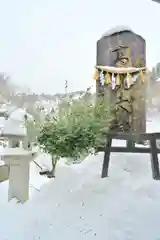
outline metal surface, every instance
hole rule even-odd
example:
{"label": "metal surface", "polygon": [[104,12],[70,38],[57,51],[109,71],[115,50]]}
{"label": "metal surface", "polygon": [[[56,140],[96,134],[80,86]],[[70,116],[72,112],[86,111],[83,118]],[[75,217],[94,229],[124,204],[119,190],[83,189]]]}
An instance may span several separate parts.
{"label": "metal surface", "polygon": [[160,4],[160,0],[152,0],[152,1]]}

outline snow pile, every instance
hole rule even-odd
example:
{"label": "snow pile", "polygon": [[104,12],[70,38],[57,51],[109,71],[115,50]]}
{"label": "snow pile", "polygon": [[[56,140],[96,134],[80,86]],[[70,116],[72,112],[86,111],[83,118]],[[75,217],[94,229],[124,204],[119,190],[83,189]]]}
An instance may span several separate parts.
{"label": "snow pile", "polygon": [[[122,240],[156,240],[160,239],[160,230],[159,226],[160,210],[160,181],[156,181],[152,179],[150,160],[149,154],[131,154],[115,153],[111,155],[111,158],[108,178],[102,179],[100,177],[104,153],[100,153],[96,156],[89,156],[81,165],[65,166],[61,163],[58,164],[56,180],[50,180],[40,191],[36,191],[32,200],[23,205],[14,203],[8,204],[0,204],[1,213],[0,218],[0,239],[15,240],[33,240],[31,239],[51,240],[56,239],[61,240],[72,239],[81,240],[85,239],[89,240],[93,239]],[[31,166],[31,178],[36,188],[40,187],[39,180],[33,173],[36,167]],[[45,165],[50,159],[41,155],[39,162]],[[156,120],[153,125],[160,124]],[[121,142],[115,141],[119,144]],[[0,191],[2,196],[3,192]]]}
{"label": "snow pile", "polygon": [[[81,165],[82,166],[78,171],[74,168],[65,168],[59,167],[57,171],[57,177],[55,181],[50,181],[32,200],[23,205],[16,205],[13,210],[13,205],[7,204],[10,206],[6,210],[1,213],[1,218],[0,239],[5,239],[18,240],[39,239],[46,240],[58,239],[63,240],[67,238],[80,240],[85,239],[103,239],[104,237],[109,240],[122,240],[126,239],[139,240],[145,239],[146,240],[157,239],[160,235],[159,221],[160,211],[160,182],[152,180],[150,164],[150,158],[147,154],[143,154],[143,158],[137,154],[118,154],[112,154],[111,163],[109,173],[109,178],[101,179],[100,175],[103,158],[103,154],[101,153],[93,157],[93,156]],[[16,216],[18,223],[14,221]]]}
{"label": "snow pile", "polygon": [[[45,176],[40,176],[39,174],[40,168],[36,166],[34,162],[33,161],[30,165],[30,182],[29,186],[30,196],[30,201],[34,195],[34,193],[39,192],[40,192],[40,190],[42,186],[50,181],[50,179],[49,179]],[[42,160],[41,160],[42,158],[44,163],[45,159],[45,158],[43,154],[42,154],[36,158],[36,160],[39,164],[41,162],[42,164]],[[47,159],[46,157],[46,161],[47,163]]]}

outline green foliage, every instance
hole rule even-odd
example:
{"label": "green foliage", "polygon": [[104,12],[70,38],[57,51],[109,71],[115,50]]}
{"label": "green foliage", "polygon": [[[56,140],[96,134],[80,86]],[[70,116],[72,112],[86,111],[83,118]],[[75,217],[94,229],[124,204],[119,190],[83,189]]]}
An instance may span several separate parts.
{"label": "green foliage", "polygon": [[96,106],[93,102],[90,94],[87,92],[81,99],[77,100],[70,99],[69,104],[67,101],[63,101],[59,107],[59,111],[54,119],[51,119],[45,122],[41,129],[40,134],[38,138],[39,145],[46,152],[52,155],[57,159],[61,157],[72,158],[76,160],[82,156],[88,154],[91,150],[96,148],[100,143],[102,139],[101,128],[109,126],[111,119],[110,112],[110,108],[105,106],[102,100],[100,99],[97,101]]}

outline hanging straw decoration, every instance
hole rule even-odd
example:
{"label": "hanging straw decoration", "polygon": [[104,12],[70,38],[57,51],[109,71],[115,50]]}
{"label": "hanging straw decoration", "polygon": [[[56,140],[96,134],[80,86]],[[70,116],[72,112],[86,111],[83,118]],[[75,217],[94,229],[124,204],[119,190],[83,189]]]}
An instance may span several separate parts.
{"label": "hanging straw decoration", "polygon": [[141,82],[144,83],[145,82],[145,78],[144,73],[141,69],[140,74]]}
{"label": "hanging straw decoration", "polygon": [[134,85],[136,83],[139,76],[139,73],[137,73],[132,76],[133,82]]}
{"label": "hanging straw decoration", "polygon": [[[138,68],[130,67],[122,68],[124,67],[119,67],[101,66],[96,66],[95,68],[94,79],[100,81],[101,85],[107,84],[105,85],[110,86],[114,91],[116,88],[116,86],[121,86],[122,83],[124,83],[124,86],[122,86],[126,89],[130,89],[132,85],[136,84],[136,82],[140,80],[143,84],[145,81],[146,68],[144,67]],[[122,79],[121,79],[121,75],[122,77]],[[122,81],[122,80],[123,79],[125,80]]]}
{"label": "hanging straw decoration", "polygon": [[111,78],[109,73],[107,72],[105,76],[105,81],[106,85],[109,85],[111,82]]}
{"label": "hanging straw decoration", "polygon": [[93,78],[93,79],[97,81],[99,78],[99,72],[96,68]]}
{"label": "hanging straw decoration", "polygon": [[112,90],[114,90],[116,86],[116,81],[114,73],[112,73],[111,84]]}
{"label": "hanging straw decoration", "polygon": [[120,76],[121,75],[117,74],[116,79],[116,86],[120,86],[121,85]]}
{"label": "hanging straw decoration", "polygon": [[127,78],[130,86],[131,86],[135,83],[134,82],[133,78],[130,73],[127,73]]}
{"label": "hanging straw decoration", "polygon": [[130,87],[130,81],[127,76],[126,76],[124,80],[124,87],[125,89],[129,89]]}
{"label": "hanging straw decoration", "polygon": [[104,85],[105,81],[104,73],[105,72],[101,71],[99,76],[101,84]]}

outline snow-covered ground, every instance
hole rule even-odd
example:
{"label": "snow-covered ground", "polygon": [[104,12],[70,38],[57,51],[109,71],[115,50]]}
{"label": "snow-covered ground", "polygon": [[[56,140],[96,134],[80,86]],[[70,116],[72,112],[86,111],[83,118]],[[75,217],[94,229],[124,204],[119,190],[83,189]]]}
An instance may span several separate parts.
{"label": "snow-covered ground", "polygon": [[[18,204],[13,201],[7,204],[4,197],[7,192],[6,183],[0,184],[0,192],[1,196],[0,205],[0,239],[13,240],[33,240],[31,239],[51,240],[55,239],[60,240],[73,239],[80,240],[84,239],[131,240],[156,240],[160,239],[160,230],[159,226],[160,214],[160,181],[156,181],[152,180],[150,161],[150,156],[146,154],[130,154],[116,153],[111,155],[111,163],[109,171],[109,177],[104,179],[100,178],[101,169],[103,160],[103,153],[100,153],[96,156],[89,156],[82,164],[70,166],[65,165],[63,162],[59,162],[57,170],[57,176],[55,180],[49,180],[44,177],[38,175],[38,169],[32,162],[31,167],[31,176],[30,185],[31,200],[24,204]],[[153,122],[148,122],[148,131],[160,131],[160,119],[155,117]],[[39,163],[48,165],[49,158],[42,155],[37,159]]]}

